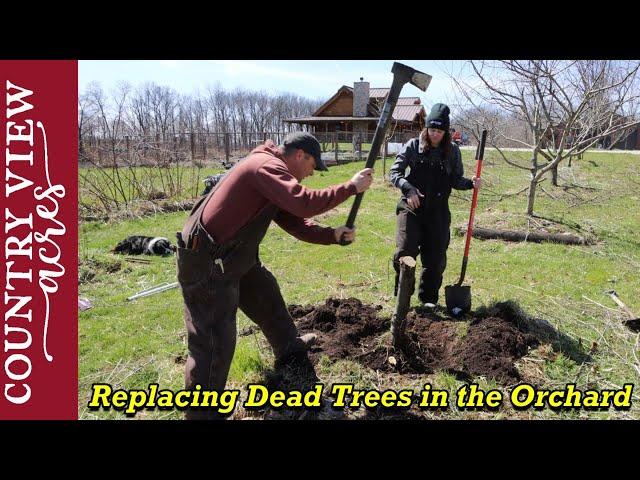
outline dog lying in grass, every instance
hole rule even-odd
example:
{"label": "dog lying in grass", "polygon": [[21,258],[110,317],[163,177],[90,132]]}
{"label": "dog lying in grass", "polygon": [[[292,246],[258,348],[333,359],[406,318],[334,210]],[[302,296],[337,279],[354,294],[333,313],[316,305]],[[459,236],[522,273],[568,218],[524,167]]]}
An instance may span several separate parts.
{"label": "dog lying in grass", "polygon": [[205,195],[209,193],[213,187],[215,187],[225,175],[223,172],[222,174],[212,175],[207,176],[203,181],[205,184],[205,188],[202,193],[201,195]]}
{"label": "dog lying in grass", "polygon": [[146,236],[134,235],[128,237],[119,243],[112,251],[112,253],[128,254],[133,255],[145,254],[150,255],[163,255],[161,256],[172,255],[176,250],[176,246],[171,244],[167,238],[163,237],[152,237]]}

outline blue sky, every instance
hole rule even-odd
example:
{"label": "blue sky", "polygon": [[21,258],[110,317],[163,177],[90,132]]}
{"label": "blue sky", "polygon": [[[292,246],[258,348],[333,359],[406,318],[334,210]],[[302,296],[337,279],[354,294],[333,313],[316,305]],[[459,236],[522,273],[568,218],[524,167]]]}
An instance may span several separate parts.
{"label": "blue sky", "polygon": [[[79,62],[79,90],[82,94],[90,82],[98,81],[107,92],[114,88],[120,81],[125,81],[134,87],[150,81],[160,85],[171,87],[182,94],[204,93],[208,86],[219,84],[229,91],[239,87],[249,90],[264,91],[272,94],[288,92],[314,99],[328,99],[342,85],[351,85],[361,77],[370,82],[371,87],[389,87],[392,81],[391,67],[394,60],[353,60],[347,61],[339,60],[275,60],[271,61],[263,60],[124,60],[113,61],[109,60],[83,61]],[[448,74],[458,75],[465,71],[462,61],[435,61],[397,60],[431,75],[433,79],[426,93],[408,85],[403,88],[402,96],[419,96],[425,105],[429,106],[437,102],[452,103],[453,88]]]}

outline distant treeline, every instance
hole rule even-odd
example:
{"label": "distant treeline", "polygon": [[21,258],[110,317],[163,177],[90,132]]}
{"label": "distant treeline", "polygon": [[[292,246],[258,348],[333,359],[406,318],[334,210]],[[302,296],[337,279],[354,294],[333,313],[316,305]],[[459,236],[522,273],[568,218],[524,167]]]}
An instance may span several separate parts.
{"label": "distant treeline", "polygon": [[119,139],[125,137],[146,137],[164,141],[184,133],[197,133],[202,134],[219,133],[243,136],[251,132],[286,132],[296,128],[282,121],[287,118],[310,115],[323,103],[322,99],[313,100],[289,93],[270,95],[266,93],[238,89],[231,91],[225,90],[220,84],[208,88],[205,93],[192,95],[180,94],[171,88],[153,83],[147,83],[136,88],[124,83],[108,93],[95,81],[79,97],[79,133],[80,143],[100,139]]}

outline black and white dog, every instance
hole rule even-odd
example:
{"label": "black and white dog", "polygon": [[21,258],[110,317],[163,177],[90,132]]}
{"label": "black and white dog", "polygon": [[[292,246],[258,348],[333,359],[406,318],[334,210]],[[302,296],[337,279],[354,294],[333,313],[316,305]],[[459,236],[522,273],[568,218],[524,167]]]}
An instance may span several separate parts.
{"label": "black and white dog", "polygon": [[176,250],[176,246],[170,244],[169,240],[164,237],[152,237],[136,235],[128,237],[117,245],[112,252],[117,253],[139,255],[137,254],[160,255],[164,256],[173,254]]}
{"label": "black and white dog", "polygon": [[225,175],[223,172],[222,174],[212,175],[207,176],[203,181],[205,184],[205,188],[202,193],[203,196],[208,194],[220,181],[224,176]]}

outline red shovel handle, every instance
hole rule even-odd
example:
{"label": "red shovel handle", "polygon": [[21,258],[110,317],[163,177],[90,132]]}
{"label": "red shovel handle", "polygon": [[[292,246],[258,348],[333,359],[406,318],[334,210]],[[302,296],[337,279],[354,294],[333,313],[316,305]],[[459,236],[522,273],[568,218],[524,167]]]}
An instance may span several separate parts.
{"label": "red shovel handle", "polygon": [[[478,188],[474,188],[471,205],[470,215],[466,234],[466,238],[461,275],[458,284],[461,285],[464,279],[467,264],[474,221],[475,209],[477,204]],[[487,131],[483,129],[481,136],[481,140],[476,153],[477,166],[476,169],[476,178],[480,178],[481,174],[484,152],[486,143]]]}

